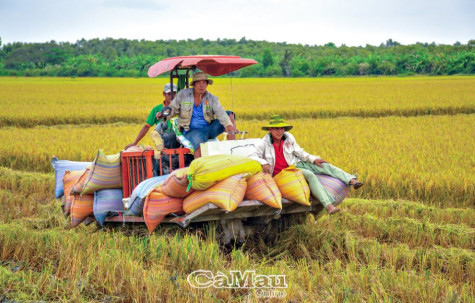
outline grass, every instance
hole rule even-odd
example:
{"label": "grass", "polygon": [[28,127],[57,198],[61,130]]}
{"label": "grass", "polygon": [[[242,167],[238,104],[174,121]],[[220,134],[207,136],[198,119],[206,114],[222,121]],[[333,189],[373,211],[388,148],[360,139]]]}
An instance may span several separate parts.
{"label": "grass", "polygon": [[[325,214],[301,216],[273,241],[266,242],[258,237],[248,239],[241,248],[224,249],[217,243],[218,223],[184,229],[171,225],[162,225],[149,237],[145,224],[109,225],[102,229],[93,224],[70,229],[68,219],[62,215],[60,200],[53,199],[54,178],[50,162],[52,154],[61,159],[91,161],[99,147],[109,154],[118,152],[135,138],[162,85],[147,79],[102,79],[0,78],[0,103],[4,108],[0,119],[0,302],[376,302],[475,302],[475,178],[473,172],[475,143],[474,92],[473,77],[417,77],[409,78],[275,79],[233,79],[234,96],[242,105],[238,110],[238,128],[249,131],[249,137],[261,137],[265,134],[259,127],[280,107],[288,122],[294,125],[293,133],[301,146],[347,171],[357,172],[366,185],[341,204],[342,212],[332,217]],[[255,270],[258,274],[285,275],[289,287],[284,289],[284,298],[262,296],[280,293],[263,293],[263,289],[195,289],[187,281],[188,274],[199,269],[228,274],[233,270]],[[226,107],[231,107],[229,92],[223,91],[230,79],[218,79],[210,90],[219,96]],[[144,138],[143,144],[151,144],[150,138]],[[259,109],[250,106],[259,102]]]}

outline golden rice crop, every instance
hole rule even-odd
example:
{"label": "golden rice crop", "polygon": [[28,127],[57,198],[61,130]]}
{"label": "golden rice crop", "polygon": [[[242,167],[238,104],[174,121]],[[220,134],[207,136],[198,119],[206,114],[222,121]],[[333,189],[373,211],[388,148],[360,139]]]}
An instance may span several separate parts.
{"label": "golden rice crop", "polygon": [[399,200],[377,200],[355,199],[347,199],[344,204],[344,209],[354,215],[363,215],[368,214],[382,219],[389,218],[410,218],[430,223],[466,225],[471,228],[475,228],[475,221],[473,217],[475,214],[473,209],[449,208],[442,209],[434,206],[430,206],[415,202]]}
{"label": "golden rice crop", "polygon": [[[474,163],[475,137],[471,130],[475,129],[475,115],[458,115],[451,116],[390,117],[365,119],[357,118],[287,120],[295,126],[292,132],[300,145],[309,152],[318,155],[335,165],[351,173],[357,173],[360,179],[366,183],[362,190],[353,191],[352,196],[376,199],[406,199],[423,201],[445,207],[466,206],[475,207],[475,176],[470,163]],[[19,170],[34,170],[42,172],[53,172],[50,162],[52,154],[61,159],[81,161],[92,161],[98,148],[110,154],[119,152],[127,144],[132,142],[142,125],[109,124],[105,125],[74,127],[38,127],[29,129],[17,128],[0,128],[0,135],[3,143],[0,147],[0,165]],[[238,128],[249,131],[249,137],[262,137],[265,133],[260,127],[268,121],[238,121]],[[143,144],[152,145],[149,136],[143,139]]]}
{"label": "golden rice crop", "polygon": [[51,189],[54,188],[54,184],[55,180],[52,174],[35,173],[22,171],[17,171],[3,167],[0,167],[0,189],[8,190],[15,194],[22,194],[30,196],[33,195],[38,197],[38,199],[47,200],[53,197]]}
{"label": "golden rice crop", "polygon": [[[475,175],[473,171],[475,153],[474,77],[418,77],[414,78],[303,79],[233,79],[234,106],[238,117],[238,129],[249,131],[248,137],[262,137],[266,133],[260,129],[270,114],[281,113],[294,128],[292,132],[301,146],[349,172],[356,172],[365,184],[361,189],[350,191],[353,198],[345,199],[338,215],[298,216],[292,224],[285,216],[267,226],[288,224],[291,228],[278,234],[275,242],[265,242],[258,237],[248,239],[243,247],[224,251],[215,240],[219,234],[218,223],[210,223],[199,229],[162,225],[149,237],[144,223],[124,227],[109,225],[102,230],[93,224],[71,229],[53,195],[54,179],[50,162],[52,154],[67,160],[91,161],[99,148],[109,154],[116,153],[135,139],[150,108],[159,100],[164,79],[118,79],[0,78],[0,127],[0,245],[0,301],[95,302],[293,302],[472,302],[475,295]],[[233,270],[255,270],[257,274],[285,275],[289,285],[284,291],[284,298],[262,298],[262,289],[195,289],[188,283],[187,276],[198,268],[226,274]],[[227,109],[232,108],[228,79],[218,79],[209,91],[218,95]],[[366,117],[396,115],[383,118],[357,118],[315,119],[343,115]],[[399,117],[430,113],[451,115]],[[141,143],[152,145],[148,135]],[[139,124],[126,124],[122,121],[133,121]],[[57,125],[48,127],[35,124]]]}
{"label": "golden rice crop", "polygon": [[[315,222],[310,220],[307,224],[294,226],[283,234],[275,248],[268,248],[268,255],[257,255],[251,251],[234,250],[228,255],[222,254],[214,240],[202,240],[192,234],[181,232],[171,235],[165,229],[148,237],[127,236],[122,233],[97,232],[94,227],[83,227],[73,230],[33,229],[16,224],[0,224],[0,257],[5,260],[0,268],[0,287],[25,300],[41,300],[54,301],[65,299],[69,301],[94,300],[155,302],[160,301],[183,301],[190,302],[215,301],[219,298],[225,301],[238,301],[248,298],[257,298],[256,289],[242,289],[235,291],[228,289],[193,289],[187,282],[187,275],[192,271],[203,268],[223,272],[251,269],[262,274],[284,274],[290,285],[285,291],[287,300],[298,301],[329,301],[343,299],[361,301],[382,300],[429,301],[436,296],[445,300],[468,302],[474,289],[475,255],[472,249],[448,248],[432,245],[446,237],[460,243],[461,238],[450,238],[448,234],[433,235],[433,229],[420,229],[417,242],[410,236],[417,232],[413,229],[403,229],[404,234],[397,237],[397,241],[380,243],[378,238],[362,237],[357,225],[346,223],[343,229],[339,224],[346,222],[345,217],[331,218],[324,216]],[[372,229],[398,229],[395,224],[376,219]]]}
{"label": "golden rice crop", "polygon": [[[376,197],[386,199],[406,199],[433,202],[440,206],[475,206],[475,176],[473,170],[475,143],[475,115],[456,115],[454,116],[435,116],[368,118],[308,119],[288,120],[295,127],[291,130],[300,146],[309,152],[317,155],[350,173],[356,173],[366,183],[362,190],[353,191],[354,196],[368,198]],[[241,129],[250,131],[250,137],[261,137],[266,133],[260,129],[265,121],[240,121],[238,125]]]}
{"label": "golden rice crop", "polygon": [[350,230],[359,235],[366,238],[375,238],[381,243],[409,243],[412,247],[416,246],[430,248],[435,245],[448,248],[455,247],[466,249],[475,249],[475,230],[461,225],[442,224],[422,222],[409,218],[397,218],[387,217],[383,220],[368,214],[360,215],[355,215],[345,212],[344,215],[329,221],[328,219],[319,221],[320,227],[325,228],[326,224],[335,224],[343,230]]}
{"label": "golden rice crop", "polygon": [[[380,243],[374,239],[357,236],[351,230],[347,231],[338,227],[329,220],[320,220],[315,224],[296,226],[281,236],[282,244],[274,247],[282,253],[272,260],[235,249],[228,257],[221,254],[215,242],[201,240],[188,234],[171,236],[166,234],[154,234],[150,238],[128,237],[120,233],[98,233],[90,228],[69,231],[47,230],[32,231],[15,224],[0,226],[1,258],[6,261],[0,286],[15,293],[32,291],[25,295],[25,299],[57,300],[58,296],[65,295],[70,301],[88,297],[116,301],[154,301],[167,299],[185,301],[190,297],[195,297],[196,301],[222,299],[229,302],[239,296],[255,296],[253,289],[236,291],[213,289],[204,291],[191,288],[186,281],[187,274],[197,269],[208,268],[221,271],[253,269],[263,274],[285,274],[291,285],[286,291],[287,299],[299,301],[309,298],[319,301],[346,296],[353,299],[383,298],[388,297],[403,300],[424,300],[436,295],[446,298],[456,295],[465,302],[469,296],[474,278],[475,256],[471,250],[439,247],[428,248],[408,245],[413,243],[410,237],[398,237],[402,242]],[[408,280],[415,285],[402,293],[396,290],[403,288]],[[11,269],[21,267],[16,279]],[[370,286],[377,282],[381,287],[376,291]],[[437,288],[426,293],[423,289],[432,286]],[[19,238],[22,242],[22,248],[16,246]],[[426,237],[430,237],[430,232],[421,232]],[[407,268],[415,269],[409,276]],[[36,292],[32,285],[40,285]],[[353,293],[347,293],[347,289],[353,289]],[[302,258],[291,258],[302,254]],[[382,219],[378,224],[385,224]]]}
{"label": "golden rice crop", "polygon": [[[475,113],[475,77],[461,77],[361,78],[317,79],[237,79],[217,78],[214,84],[208,90],[217,96],[226,109],[235,111],[239,119],[267,119],[269,115],[277,113],[284,114],[289,118],[354,116],[373,117],[392,115],[412,116],[416,115],[437,114]],[[166,78],[155,79],[41,78],[14,78],[0,77],[0,105],[2,109],[0,116],[0,126],[24,126],[89,123],[140,122],[145,120],[151,108],[163,101],[162,92],[163,85],[167,82]]]}

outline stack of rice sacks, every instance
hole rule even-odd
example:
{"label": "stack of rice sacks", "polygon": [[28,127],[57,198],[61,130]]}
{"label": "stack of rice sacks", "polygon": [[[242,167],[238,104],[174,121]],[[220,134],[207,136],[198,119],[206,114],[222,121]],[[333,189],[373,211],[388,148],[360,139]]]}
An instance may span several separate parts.
{"label": "stack of rice sacks", "polygon": [[217,155],[203,157],[193,160],[190,167],[176,170],[170,174],[162,184],[147,195],[143,211],[145,223],[146,223],[150,233],[155,229],[165,216],[172,213],[178,215],[185,213],[189,214],[209,203],[211,203],[229,212],[235,210],[244,197],[247,186],[247,180],[257,173],[261,172],[261,165],[256,161],[244,157],[232,155]]}
{"label": "stack of rice sacks", "polygon": [[[281,171],[281,172],[273,177],[282,195],[282,197],[297,203],[309,206],[310,204],[309,198],[311,193],[302,171],[294,166],[289,166]],[[349,191],[349,186],[342,181],[329,175],[323,175],[315,174],[322,185],[335,200],[333,204],[336,205],[340,204],[347,195]]]}
{"label": "stack of rice sacks", "polygon": [[[99,149],[93,162],[75,162],[53,159],[52,164],[56,174],[56,184],[55,193],[57,199],[61,191],[61,187],[63,187],[64,197],[64,213],[71,216],[71,226],[75,227],[85,220],[89,215],[94,214],[97,220],[102,224],[107,216],[114,212],[123,211],[122,196],[122,183],[120,167],[120,153],[112,155],[106,155]],[[57,177],[63,175],[62,180]]]}

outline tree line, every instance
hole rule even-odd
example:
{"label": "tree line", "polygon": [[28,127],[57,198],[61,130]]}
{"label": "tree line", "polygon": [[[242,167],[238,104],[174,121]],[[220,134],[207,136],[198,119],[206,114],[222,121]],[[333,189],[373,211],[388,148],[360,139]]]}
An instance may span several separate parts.
{"label": "tree line", "polygon": [[343,45],[337,46],[331,42],[324,45],[307,45],[248,40],[243,37],[239,40],[231,39],[218,39],[214,41],[205,39],[171,40],[159,40],[155,41],[118,39],[107,38],[103,39],[79,40],[74,43],[53,41],[42,43],[28,43],[16,42],[2,45],[0,37],[0,75],[19,76],[103,77],[146,77],[148,67],[162,59],[175,56],[194,55],[235,55],[256,60],[260,63],[232,73],[237,77],[307,77],[373,75],[412,75],[416,74],[433,75],[475,74],[475,40],[470,40],[465,44],[458,42],[452,45],[421,43],[404,45],[390,39],[378,46],[369,45],[356,47]]}

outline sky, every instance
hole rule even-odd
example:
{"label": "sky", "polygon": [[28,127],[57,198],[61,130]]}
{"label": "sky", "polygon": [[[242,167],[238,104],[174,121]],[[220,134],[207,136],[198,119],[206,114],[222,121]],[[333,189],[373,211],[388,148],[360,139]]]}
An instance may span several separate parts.
{"label": "sky", "polygon": [[75,42],[83,38],[87,40],[95,38],[117,38],[154,40],[210,39],[241,39],[277,42],[297,43],[311,45],[321,45],[332,42],[339,46],[343,44],[350,46],[380,45],[390,39],[406,45],[421,42],[444,44],[465,43],[475,38],[475,0],[288,0],[203,0],[199,1],[181,0],[0,0],[0,36],[2,44],[17,42]]}

